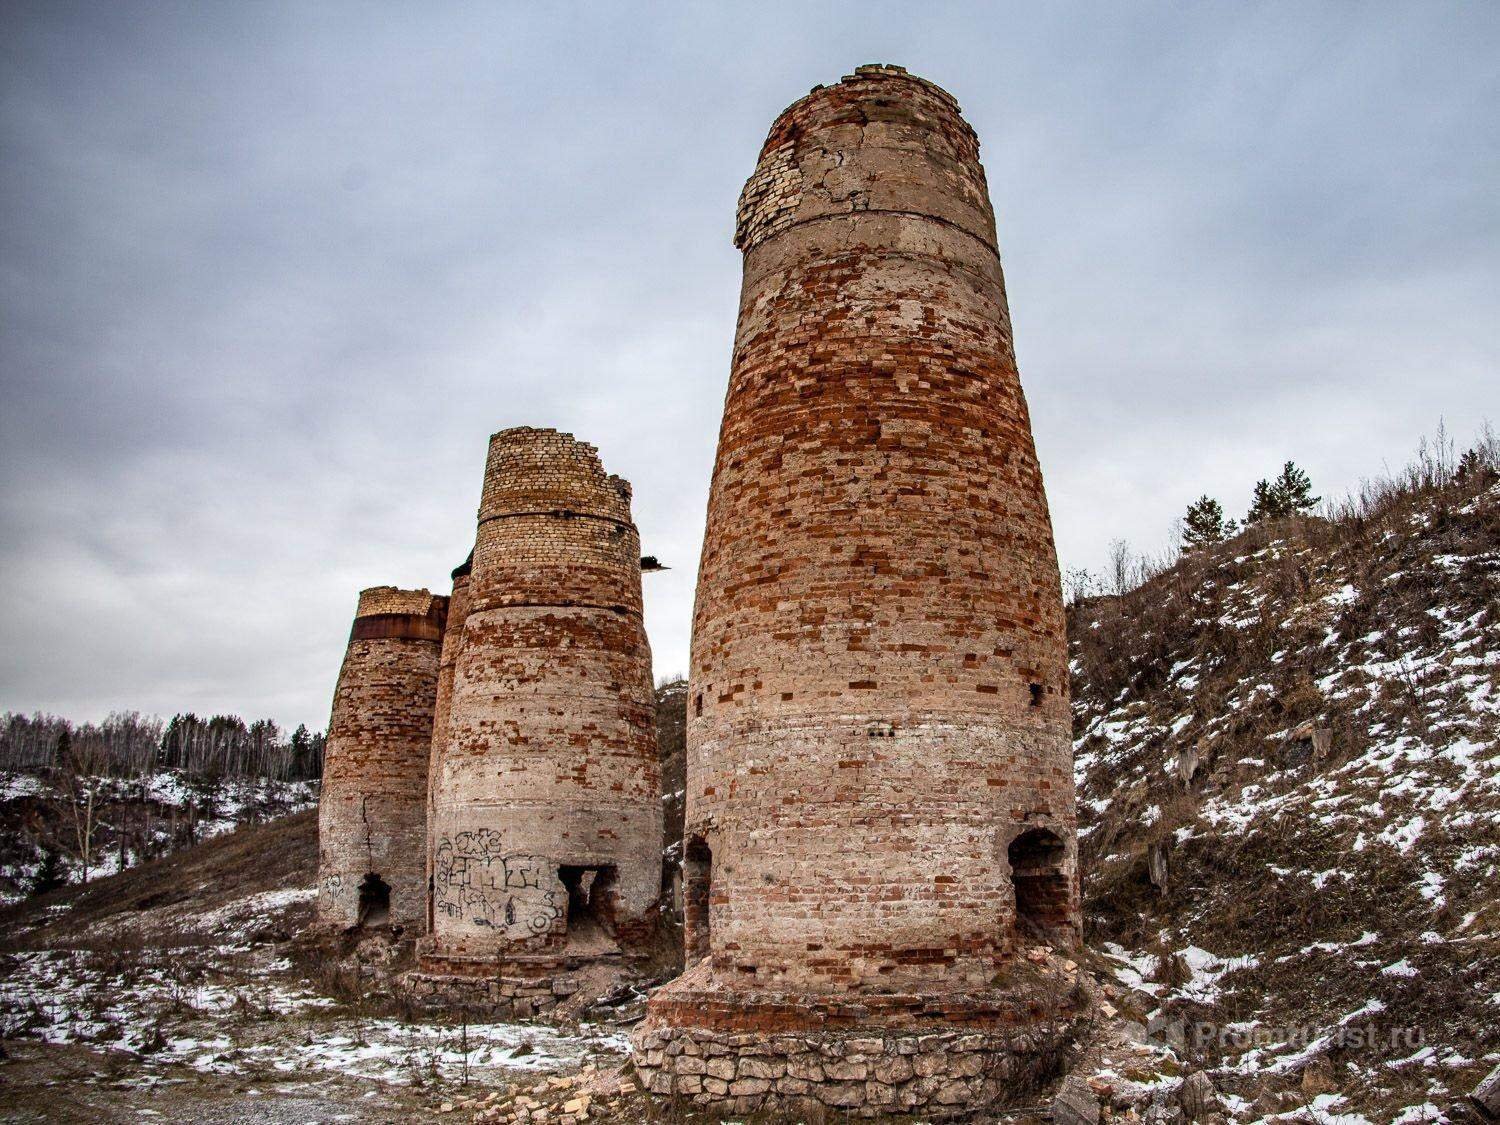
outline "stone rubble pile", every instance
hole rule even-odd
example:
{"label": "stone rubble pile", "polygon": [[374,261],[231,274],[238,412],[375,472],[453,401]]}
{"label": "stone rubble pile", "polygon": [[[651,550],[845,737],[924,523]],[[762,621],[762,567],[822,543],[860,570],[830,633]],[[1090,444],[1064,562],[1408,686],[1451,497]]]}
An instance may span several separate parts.
{"label": "stone rubble pile", "polygon": [[534,1123],[552,1125],[572,1125],[591,1120],[607,1121],[616,1116],[625,1099],[639,1093],[638,1084],[614,1070],[604,1071],[591,1064],[577,1075],[548,1077],[530,1085],[519,1085],[507,1091],[490,1093],[482,1099],[461,1099],[443,1103],[438,1112],[443,1113],[473,1109],[475,1125],[528,1125]]}

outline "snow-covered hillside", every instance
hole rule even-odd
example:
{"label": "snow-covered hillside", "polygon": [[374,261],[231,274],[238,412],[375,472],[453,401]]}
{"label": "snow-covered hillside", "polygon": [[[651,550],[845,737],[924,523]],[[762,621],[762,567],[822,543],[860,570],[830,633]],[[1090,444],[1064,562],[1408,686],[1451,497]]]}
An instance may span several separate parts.
{"label": "snow-covered hillside", "polygon": [[54,876],[67,884],[85,881],[79,825],[89,825],[88,800],[92,795],[92,831],[86,831],[89,843],[88,879],[97,879],[179,848],[211,838],[241,825],[287,815],[316,806],[318,781],[284,782],[261,777],[213,777],[165,769],[146,776],[69,778],[56,773],[0,772],[0,905],[20,901],[34,888],[48,852],[53,853]]}
{"label": "snow-covered hillside", "polygon": [[1480,463],[1456,477],[1390,486],[1335,518],[1274,522],[1197,552],[1124,596],[1089,599],[1069,609],[1085,897],[1091,943],[1117,951],[1120,976],[1157,997],[1154,1025],[1216,1068],[1215,1080],[1246,1120],[1294,1110],[1306,1119],[1430,1120],[1500,1060],[1500,490],[1492,464]]}

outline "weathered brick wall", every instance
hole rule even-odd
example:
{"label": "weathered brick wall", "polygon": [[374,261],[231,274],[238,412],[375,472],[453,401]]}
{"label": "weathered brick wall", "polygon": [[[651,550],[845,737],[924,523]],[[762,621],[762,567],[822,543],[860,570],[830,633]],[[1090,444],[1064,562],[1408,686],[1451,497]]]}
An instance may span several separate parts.
{"label": "weathered brick wall", "polygon": [[989,982],[1017,942],[1008,847],[1028,827],[1052,832],[1065,940],[1077,935],[1075,823],[1063,613],[1050,522],[1016,364],[991,208],[975,136],[949,94],[896,68],[869,67],[792,105],[775,124],[741,201],[735,242],[746,252],[739,322],[714,474],[695,610],[688,726],[687,836],[710,849],[707,934],[710,962],[685,978],[683,988],[713,980],[766,990],[963,989]]}
{"label": "weathered brick wall", "polygon": [[433,797],[436,791],[435,771],[447,738],[452,692],[458,654],[470,605],[469,582],[472,566],[472,551],[470,557],[452,572],[453,583],[445,632],[440,653],[426,788],[426,807],[424,827],[424,850],[426,857],[426,928],[430,933],[433,923],[434,904],[432,896],[435,857],[431,833],[426,832],[425,823],[431,823]]}
{"label": "weathered brick wall", "polygon": [[332,706],[319,811],[320,871],[318,914],[324,924],[346,926],[361,921],[361,886],[374,875],[389,888],[389,916],[392,923],[420,929],[425,922],[425,802],[439,659],[449,599],[428,593],[379,586],[362,592]]}
{"label": "weathered brick wall", "polygon": [[420,617],[428,615],[435,601],[442,601],[425,590],[404,590],[390,585],[366,589],[360,593],[357,607],[356,620],[385,615],[414,615]]}
{"label": "weathered brick wall", "polygon": [[593,898],[605,923],[627,934],[649,921],[659,893],[661,814],[649,649],[642,624],[638,534],[630,518],[630,485],[604,472],[594,448],[556,431],[526,428],[498,432],[491,440],[477,538],[447,707],[446,736],[434,752],[430,834],[433,859],[433,937],[424,951],[424,966],[444,972],[461,960],[546,955],[568,949],[570,905],[564,875],[593,868]]}
{"label": "weathered brick wall", "polygon": [[454,676],[465,623],[470,607],[469,586],[470,564],[466,563],[454,572],[446,628],[440,654],[433,723],[433,746],[441,746],[446,739]]}

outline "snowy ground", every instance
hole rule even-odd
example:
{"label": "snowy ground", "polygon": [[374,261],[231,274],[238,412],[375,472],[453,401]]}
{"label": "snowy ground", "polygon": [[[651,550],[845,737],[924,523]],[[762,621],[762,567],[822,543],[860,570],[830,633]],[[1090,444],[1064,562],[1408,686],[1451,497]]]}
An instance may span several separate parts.
{"label": "snowy ground", "polygon": [[12,1043],[36,1040],[62,1056],[82,1050],[110,1064],[81,1078],[131,1105],[149,1109],[147,1095],[176,1093],[179,1102],[189,1089],[234,1090],[241,1097],[297,1090],[365,1121],[363,1100],[374,1091],[405,1106],[435,1105],[464,1088],[471,1093],[502,1088],[513,1080],[619,1062],[627,1046],[621,1033],[586,1027],[572,1033],[535,1025],[402,1020],[325,996],[292,966],[286,943],[251,945],[245,939],[248,922],[309,901],[311,888],[254,894],[196,915],[196,925],[179,930],[182,945],[166,948],[121,934],[102,948],[32,950],[0,955],[0,1036]]}
{"label": "snowy ground", "polygon": [[16,954],[0,987],[0,1032],[8,1039],[25,1033],[54,1044],[81,1044],[133,1054],[141,1063],[137,1083],[149,1087],[178,1065],[221,1074],[252,1075],[275,1071],[305,1075],[325,1071],[396,1084],[451,1083],[465,1076],[481,1084],[496,1072],[566,1070],[605,1053],[625,1051],[623,1037],[590,1031],[571,1036],[543,1026],[417,1023],[329,1012],[338,1005],[287,975],[289,964],[232,947],[164,951],[167,968],[121,964],[120,955],[62,950]]}

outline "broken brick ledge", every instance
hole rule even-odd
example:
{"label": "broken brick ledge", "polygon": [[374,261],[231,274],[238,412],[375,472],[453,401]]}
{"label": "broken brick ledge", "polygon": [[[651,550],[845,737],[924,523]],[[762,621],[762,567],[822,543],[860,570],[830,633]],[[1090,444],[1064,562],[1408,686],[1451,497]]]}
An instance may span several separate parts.
{"label": "broken brick ledge", "polygon": [[471,979],[510,978],[520,981],[532,981],[576,970],[590,964],[629,961],[621,951],[613,950],[603,953],[573,954],[563,951],[534,954],[459,953],[430,951],[426,938],[417,945],[418,971],[425,975]]}
{"label": "broken brick ledge", "polygon": [[701,960],[651,996],[646,1028],[684,1027],[723,1032],[797,1033],[870,1029],[916,1031],[934,1027],[995,1031],[1072,1017],[1090,1004],[1076,963],[1065,957],[1048,955],[1038,948],[1036,957],[1016,958],[1002,968],[991,987],[941,986],[920,990],[853,988],[837,991],[768,986],[726,976],[710,959]]}
{"label": "broken brick ledge", "polygon": [[772,993],[755,995],[667,988],[651,998],[650,1026],[686,1026],[715,1031],[853,1031],[861,1028],[918,1029],[930,1026],[973,1028],[1019,1027],[1072,1014],[1075,1008],[1071,1001],[1038,995],[998,992],[918,994],[904,993],[865,995]]}
{"label": "broken brick ledge", "polygon": [[471,1015],[505,1019],[529,1019],[544,1016],[585,989],[599,990],[599,972],[610,979],[632,977],[636,959],[615,954],[599,957],[548,956],[472,959],[420,956],[417,968],[401,976],[398,988],[415,1009],[437,1012],[465,1011]]}

